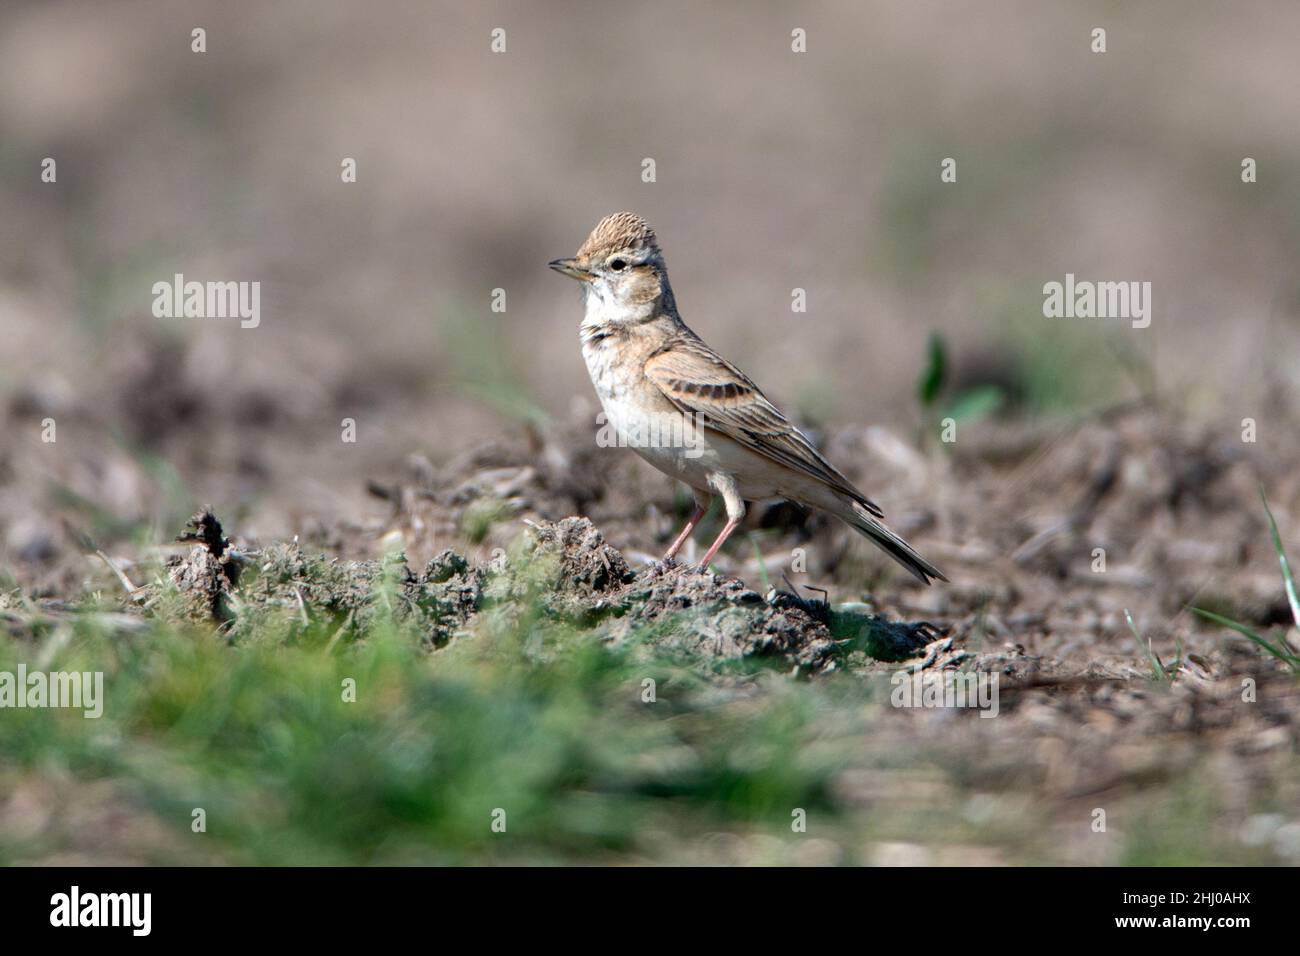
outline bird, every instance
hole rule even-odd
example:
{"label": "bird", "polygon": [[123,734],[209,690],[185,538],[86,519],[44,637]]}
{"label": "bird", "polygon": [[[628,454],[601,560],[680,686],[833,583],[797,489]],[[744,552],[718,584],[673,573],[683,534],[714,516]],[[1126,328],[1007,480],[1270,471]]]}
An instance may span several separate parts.
{"label": "bird", "polygon": [[779,497],[834,515],[870,540],[924,584],[948,578],[884,523],[882,510],[836,469],[743,372],[703,341],[680,317],[658,236],[643,218],[628,211],[601,218],[573,257],[551,260],[548,267],[581,283],[586,305],[580,328],[581,350],[608,427],[654,467],[692,488],[695,508],[663,557],[664,566],[674,566],[676,556],[718,495],[724,501],[726,522],[697,567],[703,571],[746,515],[746,503]]}

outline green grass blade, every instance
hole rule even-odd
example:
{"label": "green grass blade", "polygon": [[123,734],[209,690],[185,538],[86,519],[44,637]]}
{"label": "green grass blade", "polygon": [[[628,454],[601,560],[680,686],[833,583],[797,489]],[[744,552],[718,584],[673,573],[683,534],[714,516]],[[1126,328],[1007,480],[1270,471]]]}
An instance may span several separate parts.
{"label": "green grass blade", "polygon": [[1274,645],[1270,640],[1260,635],[1244,625],[1205,609],[1193,607],[1192,612],[1206,619],[1235,631],[1258,645],[1270,654],[1286,663],[1294,669],[1300,669],[1300,659],[1287,651]]}
{"label": "green grass blade", "polygon": [[1285,588],[1294,622],[1300,629],[1300,599],[1297,595],[1297,590],[1294,575],[1285,552],[1276,523],[1262,488],[1260,492],[1268,519],[1274,548],[1278,556],[1284,580]]}
{"label": "green grass blade", "polygon": [[957,422],[984,420],[999,410],[1005,402],[1006,396],[1003,390],[995,385],[981,385],[963,392],[957,396],[946,409],[946,416]]}
{"label": "green grass blade", "polygon": [[754,550],[758,566],[758,570],[764,595],[770,590],[771,586],[763,554],[760,548],[757,536],[751,532],[749,538]]}
{"label": "green grass blade", "polygon": [[917,382],[917,396],[923,408],[927,408],[933,404],[942,390],[946,377],[947,362],[945,345],[941,336],[937,333],[930,333],[927,349],[927,365]]}
{"label": "green grass blade", "polygon": [[1138,631],[1128,609],[1124,609],[1124,614],[1129,628],[1139,645],[1151,662],[1157,678],[1164,683],[1171,683],[1172,679],[1165,669],[1163,664],[1149,642],[1144,640]]}

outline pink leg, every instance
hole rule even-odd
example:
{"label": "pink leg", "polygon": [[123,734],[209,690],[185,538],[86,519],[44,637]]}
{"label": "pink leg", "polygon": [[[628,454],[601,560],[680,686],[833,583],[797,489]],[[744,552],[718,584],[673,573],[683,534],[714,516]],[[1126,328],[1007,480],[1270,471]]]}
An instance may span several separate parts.
{"label": "pink leg", "polygon": [[701,503],[697,500],[693,511],[682,531],[665,554],[663,560],[667,562],[671,562],[679,550],[690,536],[692,532],[707,512],[711,501]]}
{"label": "pink leg", "polygon": [[738,517],[729,517],[726,524],[717,538],[710,547],[699,564],[697,569],[702,570],[706,569],[718,550],[743,519],[743,513]]}

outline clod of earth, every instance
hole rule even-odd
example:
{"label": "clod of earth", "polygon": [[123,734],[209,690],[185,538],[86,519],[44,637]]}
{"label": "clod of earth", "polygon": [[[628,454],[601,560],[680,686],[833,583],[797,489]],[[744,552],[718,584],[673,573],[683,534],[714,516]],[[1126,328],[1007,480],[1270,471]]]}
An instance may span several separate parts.
{"label": "clod of earth", "polygon": [[387,620],[416,631],[430,648],[442,647],[459,635],[471,636],[481,611],[517,618],[530,608],[539,608],[549,619],[587,628],[610,644],[642,639],[686,656],[721,659],[767,658],[810,674],[833,669],[850,654],[892,662],[917,656],[938,634],[933,625],[893,622],[855,605],[838,608],[776,590],[763,597],[740,581],[680,568],[633,570],[586,517],[530,524],[512,551],[478,566],[451,550],[442,551],[417,574],[399,553],[377,561],[344,561],[306,552],[294,541],[244,551],[231,546],[215,516],[206,509],[194,517],[184,540],[199,541],[188,555],[173,559],[165,588],[150,605],[161,617],[216,624],[231,641],[292,641],[315,624],[333,633],[361,636]]}

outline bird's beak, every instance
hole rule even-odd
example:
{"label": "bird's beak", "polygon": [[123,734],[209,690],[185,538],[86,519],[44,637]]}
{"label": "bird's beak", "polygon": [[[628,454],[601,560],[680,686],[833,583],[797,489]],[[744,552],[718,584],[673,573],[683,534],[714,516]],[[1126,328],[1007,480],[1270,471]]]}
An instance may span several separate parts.
{"label": "bird's beak", "polygon": [[562,274],[583,282],[592,282],[595,277],[593,273],[580,266],[574,258],[553,260],[549,264],[550,268]]}

